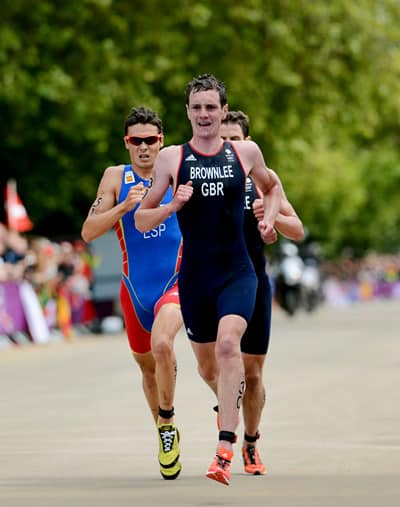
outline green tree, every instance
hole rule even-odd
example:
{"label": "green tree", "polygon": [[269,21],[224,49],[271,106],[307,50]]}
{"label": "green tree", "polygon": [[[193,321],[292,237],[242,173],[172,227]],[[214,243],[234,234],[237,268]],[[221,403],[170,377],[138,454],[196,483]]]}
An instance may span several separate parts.
{"label": "green tree", "polygon": [[252,135],[263,149],[267,163],[280,173],[288,195],[308,228],[321,241],[326,255],[334,256],[349,245],[359,254],[368,249],[395,250],[400,243],[399,221],[400,207],[396,194],[399,190],[400,60],[400,6],[397,0],[335,0],[331,2],[300,0],[244,0],[239,5],[228,1],[194,0],[150,0],[138,6],[127,0],[72,0],[65,2],[16,0],[3,2],[2,15],[5,21],[0,28],[0,97],[2,160],[1,185],[10,177],[17,179],[19,191],[36,226],[35,232],[51,235],[77,235],[104,168],[109,164],[127,160],[121,139],[123,119],[132,106],[143,104],[157,109],[164,119],[167,143],[179,143],[188,138],[190,131],[184,107],[184,86],[195,75],[210,71],[228,84],[230,108],[244,110],[250,115]]}

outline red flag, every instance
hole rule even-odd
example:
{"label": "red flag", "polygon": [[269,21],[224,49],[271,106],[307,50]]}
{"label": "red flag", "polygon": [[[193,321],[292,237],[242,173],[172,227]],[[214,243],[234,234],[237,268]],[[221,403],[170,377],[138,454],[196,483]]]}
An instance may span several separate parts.
{"label": "red flag", "polygon": [[9,229],[20,232],[24,232],[32,229],[33,225],[20,198],[17,193],[15,180],[8,180],[5,190],[5,205],[7,217],[7,225]]}

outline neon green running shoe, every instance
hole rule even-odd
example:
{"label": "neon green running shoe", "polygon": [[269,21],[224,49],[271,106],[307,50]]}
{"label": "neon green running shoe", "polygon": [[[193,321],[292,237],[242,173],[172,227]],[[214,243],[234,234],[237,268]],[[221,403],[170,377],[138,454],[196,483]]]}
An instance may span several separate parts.
{"label": "neon green running shoe", "polygon": [[173,480],[177,478],[181,471],[182,467],[179,461],[180,454],[179,443],[180,436],[178,430],[174,424],[158,424],[159,444],[159,452],[158,456],[160,467],[160,473],[165,480]]}

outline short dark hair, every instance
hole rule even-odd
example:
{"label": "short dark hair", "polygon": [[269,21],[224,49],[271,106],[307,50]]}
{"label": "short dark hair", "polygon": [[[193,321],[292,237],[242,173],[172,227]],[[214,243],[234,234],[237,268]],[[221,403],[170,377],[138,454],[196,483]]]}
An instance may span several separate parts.
{"label": "short dark hair", "polygon": [[225,117],[222,122],[224,124],[228,123],[232,123],[239,124],[240,127],[242,131],[244,137],[248,137],[249,135],[249,117],[243,112],[239,110],[237,111],[228,111]]}
{"label": "short dark hair", "polygon": [[162,121],[156,112],[150,109],[143,106],[136,108],[132,108],[129,114],[126,118],[124,128],[125,136],[127,133],[129,126],[137,124],[149,124],[153,125],[157,127],[159,133],[163,133],[163,128]]}
{"label": "short dark hair", "polygon": [[186,103],[189,104],[189,97],[192,92],[197,92],[211,90],[216,90],[219,94],[221,106],[227,105],[227,92],[225,83],[219,80],[213,75],[207,73],[194,78],[187,84],[185,92],[186,96]]}

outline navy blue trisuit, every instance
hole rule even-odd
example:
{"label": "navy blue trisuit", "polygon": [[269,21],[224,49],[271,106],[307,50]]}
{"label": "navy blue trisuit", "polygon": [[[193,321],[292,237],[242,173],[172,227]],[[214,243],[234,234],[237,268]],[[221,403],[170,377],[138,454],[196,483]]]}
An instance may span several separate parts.
{"label": "navy blue trisuit", "polygon": [[254,267],[258,280],[258,284],[256,296],[256,300],[253,314],[241,341],[241,351],[250,354],[262,355],[266,354],[269,346],[271,322],[272,298],[272,293],[270,280],[266,272],[266,263],[264,251],[265,246],[257,226],[257,220],[253,212],[252,205],[254,200],[261,197],[251,177],[247,177],[246,182],[244,225],[244,231],[246,243],[249,255]]}
{"label": "navy blue trisuit", "polygon": [[216,341],[218,322],[223,316],[231,314],[239,315],[249,322],[253,313],[256,298],[257,280],[254,268],[247,251],[244,234],[244,211],[246,175],[239,157],[231,143],[225,141],[215,154],[202,154],[187,143],[181,146],[181,159],[177,174],[177,186],[192,181],[193,193],[190,199],[177,213],[178,220],[183,239],[182,257],[178,281],[182,314],[187,334],[192,341],[203,343]]}

